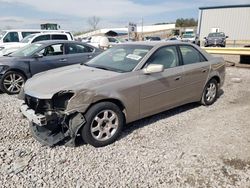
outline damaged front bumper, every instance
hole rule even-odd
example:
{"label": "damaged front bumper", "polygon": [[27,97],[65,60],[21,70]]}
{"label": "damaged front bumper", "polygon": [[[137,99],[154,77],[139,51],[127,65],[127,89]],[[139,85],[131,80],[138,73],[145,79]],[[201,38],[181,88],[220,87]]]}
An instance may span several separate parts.
{"label": "damaged front bumper", "polygon": [[22,104],[20,108],[21,111],[24,116],[30,121],[34,123],[39,126],[45,126],[47,123],[46,116],[41,114],[36,114],[35,111],[29,108],[28,105],[24,104]]}
{"label": "damaged front bumper", "polygon": [[22,113],[30,122],[30,129],[32,134],[34,138],[44,145],[53,146],[60,143],[63,143],[68,146],[75,146],[75,139],[80,129],[84,124],[85,120],[84,116],[80,113],[76,113],[69,115],[64,114],[56,115],[57,113],[49,114],[51,113],[45,114],[43,114],[37,113],[26,104],[24,104],[26,103],[22,104],[20,109]]}

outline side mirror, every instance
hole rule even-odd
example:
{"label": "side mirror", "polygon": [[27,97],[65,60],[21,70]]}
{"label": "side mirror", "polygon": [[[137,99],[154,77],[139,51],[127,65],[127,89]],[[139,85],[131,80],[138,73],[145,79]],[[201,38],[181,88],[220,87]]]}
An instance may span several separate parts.
{"label": "side mirror", "polygon": [[152,64],[148,65],[145,69],[144,67],[143,72],[145,74],[150,74],[163,72],[164,70],[164,66],[160,64]]}
{"label": "side mirror", "polygon": [[35,58],[42,58],[44,56],[42,54],[36,53],[32,56]]}
{"label": "side mirror", "polygon": [[229,38],[227,35],[226,38]]}

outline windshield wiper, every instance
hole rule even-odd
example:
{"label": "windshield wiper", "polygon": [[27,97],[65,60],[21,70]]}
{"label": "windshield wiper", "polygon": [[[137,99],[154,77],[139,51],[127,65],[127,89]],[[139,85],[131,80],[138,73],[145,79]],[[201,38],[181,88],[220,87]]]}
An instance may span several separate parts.
{"label": "windshield wiper", "polygon": [[12,57],[10,54],[12,53],[7,53],[9,54],[5,54],[2,56],[8,57]]}
{"label": "windshield wiper", "polygon": [[83,63],[80,63],[80,65],[90,66],[85,62],[81,62]]}
{"label": "windshield wiper", "polygon": [[81,65],[85,65],[86,66],[95,68],[104,70],[117,72],[121,73],[125,72],[123,71],[122,70],[109,67],[106,67],[98,65],[89,64],[85,63],[81,63]]}
{"label": "windshield wiper", "polygon": [[[113,69],[106,67],[96,65],[92,65],[94,66],[90,66],[98,69],[108,70],[115,71]],[[89,66],[89,65],[88,64],[88,66]]]}

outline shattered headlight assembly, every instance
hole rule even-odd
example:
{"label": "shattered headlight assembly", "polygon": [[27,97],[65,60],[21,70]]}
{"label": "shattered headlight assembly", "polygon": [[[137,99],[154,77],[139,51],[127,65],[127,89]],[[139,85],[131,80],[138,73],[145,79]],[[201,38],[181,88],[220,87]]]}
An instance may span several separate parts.
{"label": "shattered headlight assembly", "polygon": [[53,108],[56,110],[64,111],[67,108],[68,102],[74,95],[74,93],[70,91],[62,91],[57,93],[53,96],[52,100],[53,104]]}
{"label": "shattered headlight assembly", "polygon": [[8,66],[4,65],[0,65],[0,73],[3,71],[8,69]]}
{"label": "shattered headlight assembly", "polygon": [[4,66],[0,66],[0,71],[1,73],[3,69],[4,71]]}

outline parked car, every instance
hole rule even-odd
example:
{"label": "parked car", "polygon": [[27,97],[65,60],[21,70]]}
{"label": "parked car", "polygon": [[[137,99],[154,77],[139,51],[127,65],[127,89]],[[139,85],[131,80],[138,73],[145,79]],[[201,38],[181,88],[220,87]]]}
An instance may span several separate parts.
{"label": "parked car", "polygon": [[195,40],[194,44],[198,45],[199,47],[200,45],[200,36],[198,35],[195,36]]}
{"label": "parked car", "polygon": [[157,36],[146,36],[145,39],[145,41],[161,41],[161,38]]}
{"label": "parked car", "polygon": [[[100,48],[100,44],[101,40],[105,37],[103,36],[92,36],[90,40],[89,44],[97,48]],[[118,44],[124,43],[125,41],[119,38],[111,37],[106,37],[109,42],[109,46],[112,47],[110,46],[114,46]]]}
{"label": "parked car", "polygon": [[20,48],[35,42],[47,40],[73,40],[72,36],[71,35],[67,33],[55,32],[50,33],[46,32],[48,33],[43,33],[31,34],[29,35],[19,42],[13,43],[15,42],[9,43],[8,43],[0,45],[0,56],[1,56],[12,53],[13,52]]}
{"label": "parked car", "polygon": [[188,42],[195,43],[195,35],[193,34],[183,34],[181,41],[184,42]]}
{"label": "parked car", "polygon": [[19,29],[17,30],[13,29],[11,30],[4,30],[0,32],[0,44],[3,43],[19,42],[26,37],[31,34],[42,33],[46,33],[51,32],[49,33],[56,32],[65,33],[70,34],[73,41],[73,36],[69,31],[61,30],[45,30],[27,29]]}
{"label": "parked car", "polygon": [[90,43],[91,42],[91,38],[93,37],[85,37],[80,39],[82,43],[83,42]]}
{"label": "parked car", "polygon": [[174,42],[181,41],[181,40],[182,39],[177,36],[173,36],[164,40],[166,40],[166,41],[170,42]]}
{"label": "parked car", "polygon": [[22,86],[27,79],[40,72],[59,67],[86,62],[101,52],[100,50],[87,44],[79,42],[71,41],[40,41],[42,42],[33,43],[27,46],[22,48],[15,52],[7,56],[0,58],[0,89],[4,92],[11,94],[15,94],[19,93]]}
{"label": "parked car", "polygon": [[63,141],[69,145],[73,145],[77,134],[80,133],[85,142],[96,147],[105,146],[115,141],[122,130],[123,126],[127,123],[188,103],[195,102],[199,102],[205,105],[210,105],[214,103],[218,95],[218,89],[224,84],[225,70],[225,63],[222,57],[213,57],[195,45],[188,43],[177,42],[173,43],[164,42],[160,43],[146,42],[135,42],[115,46],[109,49],[87,63],[63,68],[56,69],[43,73],[38,74],[27,81],[19,97],[25,101],[21,106],[21,110],[24,116],[28,118],[31,124],[30,128],[32,133],[36,139],[43,143],[51,146]]}
{"label": "parked car", "polygon": [[227,38],[229,37],[224,34],[226,33],[220,32],[216,32],[214,33],[209,33],[207,37],[204,38],[205,40],[204,46],[207,47],[211,46],[215,47],[217,46],[221,47],[225,47],[226,45],[226,38]]}

